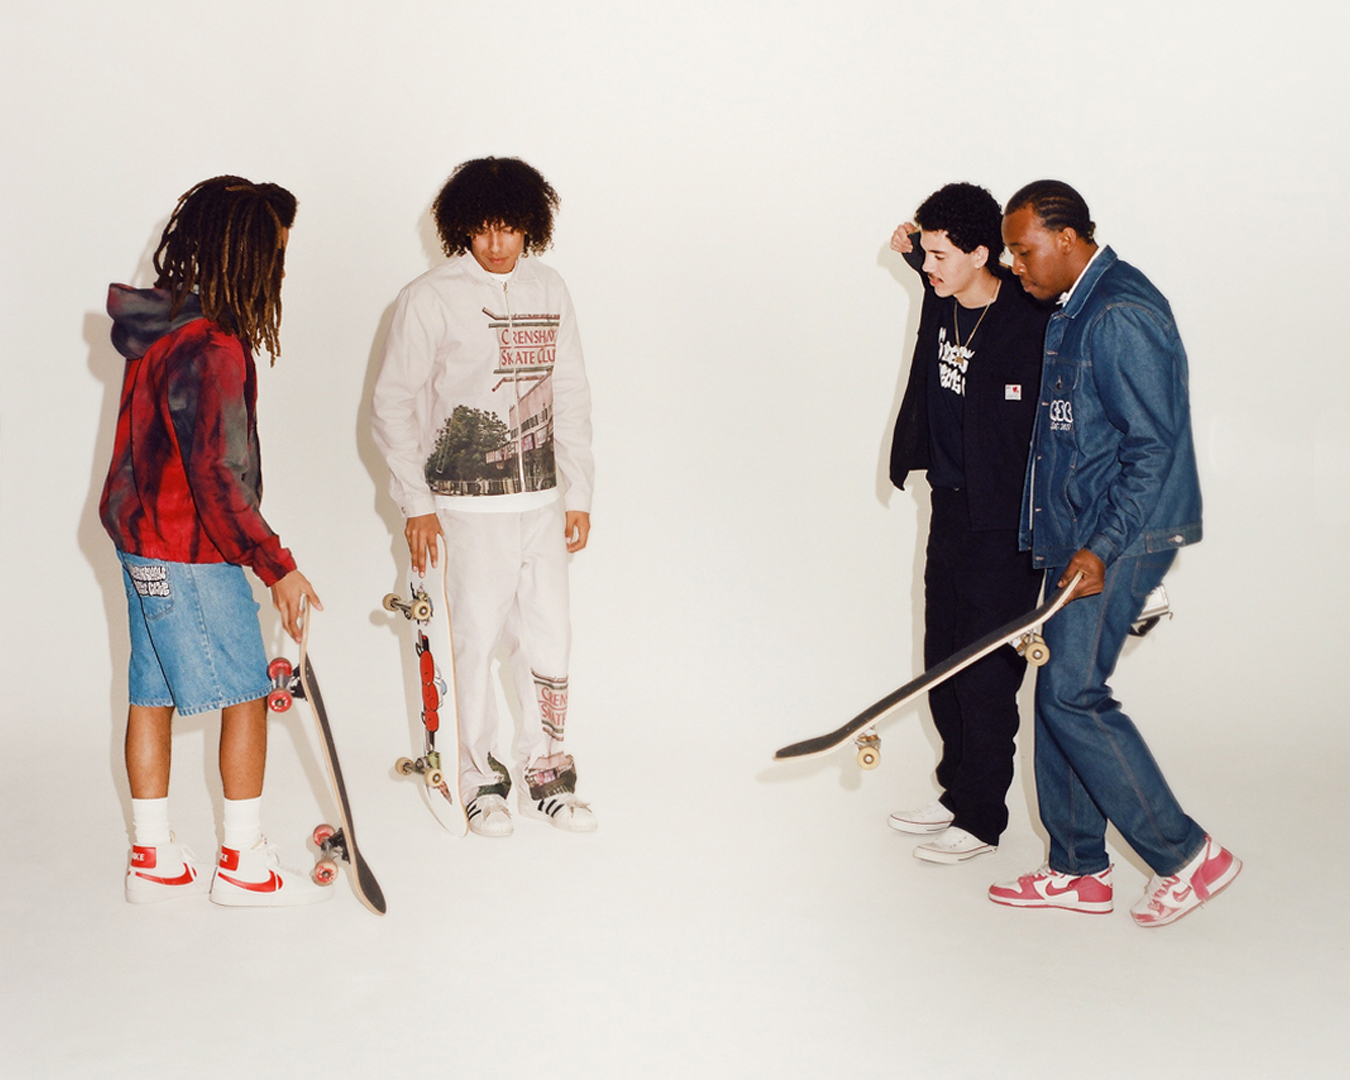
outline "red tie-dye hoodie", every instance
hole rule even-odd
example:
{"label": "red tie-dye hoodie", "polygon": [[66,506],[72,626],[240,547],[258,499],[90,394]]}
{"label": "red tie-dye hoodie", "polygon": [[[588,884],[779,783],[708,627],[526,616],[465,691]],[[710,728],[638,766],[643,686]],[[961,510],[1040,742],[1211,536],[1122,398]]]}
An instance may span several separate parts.
{"label": "red tie-dye hoodie", "polygon": [[114,321],[111,341],[127,360],[112,460],[100,503],[100,520],[118,548],[130,554],[185,563],[230,563],[249,566],[268,587],[295,568],[295,562],[260,513],[262,482],[255,410],[257,384],[255,362],[240,340],[203,316],[196,296],[189,297],[171,320],[169,293],[163,289],[139,290],[113,283],[106,308]]}

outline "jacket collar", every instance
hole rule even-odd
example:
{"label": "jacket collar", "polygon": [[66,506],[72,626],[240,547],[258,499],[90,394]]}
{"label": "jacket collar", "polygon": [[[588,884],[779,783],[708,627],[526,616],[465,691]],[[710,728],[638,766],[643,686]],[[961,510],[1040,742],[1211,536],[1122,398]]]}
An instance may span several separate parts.
{"label": "jacket collar", "polygon": [[465,251],[454,257],[459,259],[466,272],[477,281],[490,283],[500,288],[504,280],[510,282],[529,280],[534,277],[532,263],[524,254],[519,258],[512,274],[508,277],[491,273],[481,266],[471,252]]}
{"label": "jacket collar", "polygon": [[1060,311],[1065,317],[1074,318],[1082,311],[1089,297],[1096,285],[1109,269],[1118,261],[1118,256],[1109,245],[1102,249],[1088,266],[1073,287],[1068,301]]}

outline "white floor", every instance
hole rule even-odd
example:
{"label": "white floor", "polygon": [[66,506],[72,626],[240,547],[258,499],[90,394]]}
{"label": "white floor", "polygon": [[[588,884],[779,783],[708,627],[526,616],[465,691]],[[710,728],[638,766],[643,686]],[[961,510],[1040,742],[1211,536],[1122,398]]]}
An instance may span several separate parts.
{"label": "white floor", "polygon": [[[573,837],[527,820],[509,841],[452,838],[436,825],[413,786],[386,772],[402,733],[347,717],[330,696],[362,843],[390,902],[383,919],[358,904],[344,876],[332,902],[302,910],[230,911],[196,900],[139,909],[121,900],[126,804],[115,733],[73,746],[59,729],[32,729],[1,765],[9,887],[0,903],[0,1073],[7,1077],[373,1077],[386,1075],[592,1077],[1326,1077],[1346,1074],[1347,868],[1340,746],[1326,747],[1294,788],[1290,766],[1244,744],[1203,755],[1171,777],[1198,818],[1247,861],[1245,872],[1224,896],[1174,927],[1144,932],[1126,914],[1145,877],[1126,857],[1117,864],[1118,911],[1106,917],[1002,909],[984,899],[987,883],[1037,866],[1044,846],[1028,819],[1029,790],[1021,778],[1012,791],[1013,823],[998,853],[952,869],[921,865],[883,821],[889,809],[930,795],[931,731],[912,717],[891,726],[881,769],[860,774],[847,753],[785,767],[768,762],[773,746],[731,732],[725,753],[710,770],[706,753],[678,745],[644,775],[614,770],[581,778],[602,819],[597,834]],[[302,837],[331,811],[303,717],[275,722],[266,822],[291,864],[303,865]],[[174,828],[208,860],[213,847],[215,718],[183,722],[175,742]],[[651,749],[634,733],[634,753]]]}

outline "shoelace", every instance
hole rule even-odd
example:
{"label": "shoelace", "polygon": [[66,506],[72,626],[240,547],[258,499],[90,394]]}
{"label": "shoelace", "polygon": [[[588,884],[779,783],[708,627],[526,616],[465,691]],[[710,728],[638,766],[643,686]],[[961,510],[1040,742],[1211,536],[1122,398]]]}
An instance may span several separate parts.
{"label": "shoelace", "polygon": [[1149,908],[1160,914],[1164,914],[1170,905],[1165,903],[1165,898],[1170,899],[1169,895],[1172,889],[1181,880],[1175,874],[1166,877],[1154,879],[1158,882],[1156,887],[1151,890],[1148,904]]}
{"label": "shoelace", "polygon": [[539,801],[540,806],[551,801],[560,803],[571,812],[580,809],[589,809],[589,803],[582,800],[573,792],[562,792]]}

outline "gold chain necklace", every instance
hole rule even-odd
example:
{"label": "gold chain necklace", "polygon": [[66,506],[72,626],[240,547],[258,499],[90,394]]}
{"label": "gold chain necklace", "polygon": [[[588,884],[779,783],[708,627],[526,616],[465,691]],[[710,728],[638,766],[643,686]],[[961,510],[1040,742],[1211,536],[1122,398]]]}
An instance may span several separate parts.
{"label": "gold chain necklace", "polygon": [[985,305],[975,326],[968,335],[964,346],[960,339],[959,326],[959,317],[960,303],[954,296],[954,307],[953,314],[955,343],[957,348],[968,348],[988,311],[997,298],[1001,287],[1001,281],[996,281],[995,289],[990,299]]}

